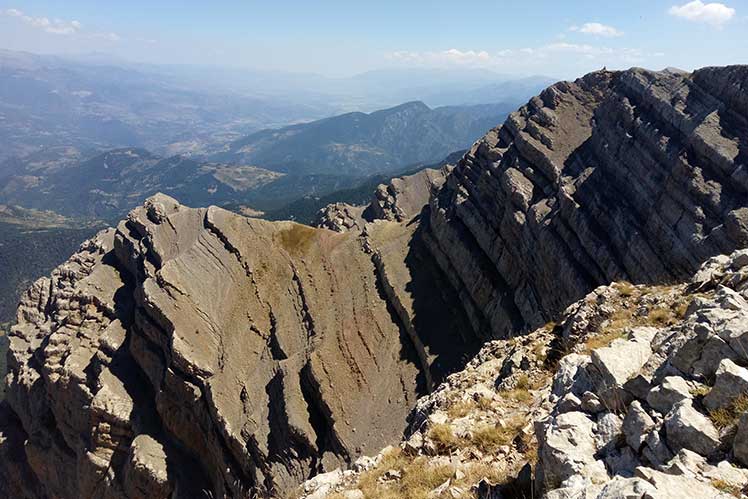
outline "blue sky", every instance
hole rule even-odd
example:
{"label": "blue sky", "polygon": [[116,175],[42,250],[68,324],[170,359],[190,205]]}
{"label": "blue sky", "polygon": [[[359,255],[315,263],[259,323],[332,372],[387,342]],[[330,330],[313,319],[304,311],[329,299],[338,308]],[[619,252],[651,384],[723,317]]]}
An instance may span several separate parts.
{"label": "blue sky", "polygon": [[687,69],[708,65],[748,63],[748,0],[726,0],[718,3],[685,0],[565,1],[380,0],[376,1],[302,0],[185,1],[165,0],[65,0],[0,0],[0,48],[46,53],[73,54],[100,52],[138,62],[210,64],[342,75],[390,67],[483,68],[511,74],[540,74],[568,78],[605,66],[612,68],[642,66],[656,69],[671,66]]}

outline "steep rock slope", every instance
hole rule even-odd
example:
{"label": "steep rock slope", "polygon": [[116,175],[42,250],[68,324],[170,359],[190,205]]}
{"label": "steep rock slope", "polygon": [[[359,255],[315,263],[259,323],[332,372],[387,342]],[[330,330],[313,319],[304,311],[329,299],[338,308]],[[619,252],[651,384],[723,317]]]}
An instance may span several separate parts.
{"label": "steep rock slope", "polygon": [[351,469],[330,471],[305,482],[298,490],[301,499],[380,497],[598,499],[659,499],[748,497],[748,394],[748,355],[745,348],[748,330],[748,249],[710,259],[688,284],[648,286],[620,282],[600,287],[568,308],[557,322],[517,338],[489,341],[463,371],[452,375],[433,393],[419,400],[405,438],[396,447],[389,446],[373,457],[360,457]]}
{"label": "steep rock slope", "polygon": [[691,74],[639,70],[593,73],[573,83],[562,82],[544,91],[476,144],[450,176],[440,194],[431,200],[429,247],[461,293],[464,308],[469,311],[475,327],[487,337],[500,336],[545,323],[592,288],[619,279],[650,283],[685,279],[710,255],[729,252],[748,243],[748,67],[706,68]]}
{"label": "steep rock slope", "polygon": [[[595,73],[573,83],[555,84],[475,145],[431,197],[428,207],[413,216],[397,215],[398,195],[386,204],[392,220],[375,220],[345,234],[286,222],[274,223],[248,219],[217,208],[191,209],[162,194],[150,199],[116,228],[101,233],[49,278],[38,281],[25,296],[10,336],[8,403],[0,417],[0,451],[9,458],[0,475],[0,490],[33,497],[195,497],[204,491],[216,497],[240,497],[250,491],[279,495],[314,474],[351,464],[355,458],[399,439],[418,396],[438,386],[444,376],[464,366],[483,340],[522,333],[551,319],[600,284],[620,279],[655,283],[686,279],[707,257],[730,252],[747,243],[748,192],[745,179],[748,67],[731,67],[683,74],[636,71]],[[402,206],[411,207],[417,195],[404,194]]]}
{"label": "steep rock slope", "polygon": [[[459,344],[430,355],[415,336],[413,323],[403,323],[414,303],[404,303],[405,286],[438,282],[437,269],[427,265],[412,266],[407,248],[416,228],[393,223],[377,228],[370,237],[314,229],[289,222],[273,223],[248,219],[217,208],[190,209],[163,195],[151,199],[116,228],[101,233],[49,278],[40,280],[24,297],[11,336],[9,402],[28,439],[24,446],[28,464],[52,497],[164,497],[173,491],[188,498],[204,489],[219,497],[240,495],[245,487],[277,493],[314,473],[349,462],[353,455],[378,448],[401,435],[410,409],[444,366],[459,363]],[[448,330],[460,330],[445,301],[449,296],[432,295],[424,313],[438,327],[429,331],[436,338],[446,338]],[[138,465],[140,445],[152,448]]]}

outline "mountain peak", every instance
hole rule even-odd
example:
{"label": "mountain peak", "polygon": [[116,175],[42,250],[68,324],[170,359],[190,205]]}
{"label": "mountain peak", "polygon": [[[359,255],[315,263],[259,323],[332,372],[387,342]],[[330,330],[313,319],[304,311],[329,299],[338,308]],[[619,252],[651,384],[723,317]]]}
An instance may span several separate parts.
{"label": "mountain peak", "polygon": [[[0,488],[20,497],[173,497],[175,490],[186,496],[241,497],[248,491],[283,496],[312,475],[329,472],[317,481],[352,475],[335,469],[377,465],[358,458],[399,442],[411,422],[427,434],[403,444],[402,457],[443,455],[440,464],[475,458],[504,470],[508,455],[538,447],[539,487],[595,487],[622,486],[619,474],[637,472],[636,490],[651,490],[674,480],[700,497],[716,497],[710,485],[653,469],[685,448],[706,462],[734,444],[711,424],[704,407],[727,407],[737,379],[744,386],[746,327],[745,251],[720,256],[748,246],[748,186],[742,152],[746,147],[748,76],[743,68],[703,69],[690,75],[636,70],[599,73],[549,87],[474,144],[454,168],[395,180],[377,189],[375,218],[334,226],[346,232],[247,218],[216,207],[189,208],[166,196],[152,197],[114,228],[101,232],[48,278],[41,279],[24,295],[10,339],[9,405],[0,407],[0,454],[10,457],[0,469]],[[631,324],[611,336],[610,347],[560,358],[569,341],[604,323],[610,330],[620,318],[603,298],[635,297],[622,308]],[[551,401],[525,407],[518,423],[490,410],[495,401],[510,399],[513,410],[549,391],[537,390],[522,370],[544,371],[555,365],[566,366],[556,383],[541,386],[560,390]],[[479,428],[447,429],[452,413],[479,406],[488,411]],[[715,293],[682,303],[683,284],[661,298],[643,290],[688,280],[697,272],[692,290]],[[732,452],[748,465],[747,417],[743,415]],[[386,467],[372,483],[385,488],[409,475]],[[469,392],[461,381],[477,370],[485,377],[485,388]],[[715,387],[703,401],[691,388],[707,381]],[[429,418],[436,403],[466,404]],[[434,490],[458,476],[451,470],[433,484]],[[481,452],[462,453],[461,444],[475,442]],[[444,394],[456,384],[462,400]],[[665,361],[678,348],[682,356]]]}

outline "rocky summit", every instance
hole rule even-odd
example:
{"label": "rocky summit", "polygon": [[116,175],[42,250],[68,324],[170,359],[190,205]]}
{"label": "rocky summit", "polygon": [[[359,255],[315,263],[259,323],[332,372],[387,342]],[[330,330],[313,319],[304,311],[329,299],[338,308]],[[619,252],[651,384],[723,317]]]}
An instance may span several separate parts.
{"label": "rocky summit", "polygon": [[748,387],[746,276],[748,236],[748,66],[696,70],[696,72],[602,71],[550,87],[477,142],[455,167],[404,178],[380,188],[369,207],[330,206],[321,216],[323,228],[246,218],[218,208],[190,208],[163,194],[150,198],[116,227],[99,233],[68,261],[25,293],[10,335],[7,402],[0,406],[0,490],[11,498],[233,498],[294,495],[360,497],[507,497],[517,487],[550,497],[682,497],[685,490],[710,498],[748,484],[743,397]]}

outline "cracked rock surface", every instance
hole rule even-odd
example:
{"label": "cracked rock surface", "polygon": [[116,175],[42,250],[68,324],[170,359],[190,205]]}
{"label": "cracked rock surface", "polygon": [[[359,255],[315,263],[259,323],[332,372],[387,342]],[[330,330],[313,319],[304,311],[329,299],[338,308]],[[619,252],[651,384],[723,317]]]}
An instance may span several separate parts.
{"label": "cracked rock surface", "polygon": [[[707,260],[694,282],[708,283],[742,274],[724,269],[725,259],[708,259],[748,245],[748,67],[726,67],[683,73],[645,71],[601,72],[550,87],[477,143],[444,179],[428,175],[401,180],[377,194],[379,214],[344,226],[344,232],[246,218],[218,208],[189,208],[164,195],[153,196],[117,226],[84,243],[77,254],[25,293],[10,338],[7,402],[0,407],[0,454],[8,460],[0,469],[0,492],[16,497],[43,498],[197,497],[238,498],[250,492],[279,496],[314,475],[353,465],[357,458],[400,440],[417,401],[473,358],[483,342],[526,333],[550,321],[599,286],[618,280],[652,284],[685,281]],[[720,323],[717,333],[711,320],[695,322],[689,342],[674,354],[661,350],[660,333],[644,326],[611,346],[636,362],[619,364],[614,350],[563,361],[554,389],[564,410],[546,430],[562,450],[547,452],[549,462],[559,461],[553,478],[567,482],[580,468],[603,480],[608,470],[594,454],[568,464],[561,459],[564,440],[576,426],[596,433],[580,440],[584,449],[607,450],[619,421],[582,415],[626,407],[637,399],[657,430],[643,417],[629,422],[630,441],[653,461],[671,458],[667,448],[717,455],[725,442],[704,423],[702,407],[690,405],[682,384],[697,376],[721,379],[707,403],[718,407],[733,396],[727,381],[743,379],[748,342],[739,322]],[[637,474],[615,483],[615,494],[668,482],[668,476]],[[721,294],[720,310],[742,310],[745,300],[735,291]],[[659,383],[664,358],[674,369],[664,374],[685,379]],[[733,455],[747,456],[745,439],[735,439]],[[644,402],[655,408],[673,404],[674,411],[651,415]],[[563,334],[585,329],[583,314]],[[731,265],[745,269],[741,252]],[[724,282],[725,289],[740,289],[736,282]],[[630,455],[615,455],[624,464]]]}

